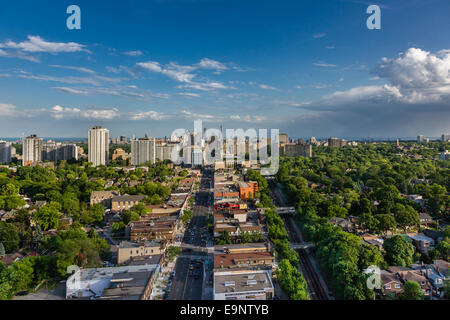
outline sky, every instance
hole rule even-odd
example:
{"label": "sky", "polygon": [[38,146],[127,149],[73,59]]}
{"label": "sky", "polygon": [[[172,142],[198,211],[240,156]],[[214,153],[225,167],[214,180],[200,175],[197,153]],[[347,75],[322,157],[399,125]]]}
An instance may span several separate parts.
{"label": "sky", "polygon": [[[352,0],[255,1],[251,0],[153,0],[94,1],[72,0],[0,1],[0,137],[18,137],[34,133],[43,137],[86,137],[88,129],[97,124],[109,128],[111,136],[169,136],[177,128],[192,129],[195,120],[202,120],[205,128],[257,128],[277,129],[294,137],[410,137],[422,134],[433,138],[450,132],[450,31],[450,0],[394,0],[373,2]],[[368,30],[366,8],[373,3],[381,7],[381,30]],[[81,30],[69,30],[66,25],[68,5],[77,4],[81,11]]]}

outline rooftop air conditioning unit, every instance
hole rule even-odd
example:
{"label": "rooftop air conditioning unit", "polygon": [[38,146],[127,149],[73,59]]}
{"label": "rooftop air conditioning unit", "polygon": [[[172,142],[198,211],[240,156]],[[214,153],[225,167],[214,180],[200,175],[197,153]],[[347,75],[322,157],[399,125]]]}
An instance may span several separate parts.
{"label": "rooftop air conditioning unit", "polygon": [[227,287],[235,286],[235,282],[233,281],[227,281],[223,284]]}
{"label": "rooftop air conditioning unit", "polygon": [[247,286],[256,285],[257,283],[257,281],[255,280],[250,280],[246,282]]}

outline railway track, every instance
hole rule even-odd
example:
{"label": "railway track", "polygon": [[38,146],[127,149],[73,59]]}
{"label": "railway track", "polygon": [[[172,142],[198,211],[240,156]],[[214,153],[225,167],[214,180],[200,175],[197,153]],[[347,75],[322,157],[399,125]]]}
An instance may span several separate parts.
{"label": "railway track", "polygon": [[[318,275],[311,262],[309,255],[308,249],[298,249],[294,250],[299,254],[299,266],[307,285],[310,296],[312,300],[328,300],[328,296],[326,291],[323,287]],[[293,217],[285,216],[281,218],[284,220],[291,242],[298,243],[302,243],[300,235],[297,232],[293,225]]]}
{"label": "railway track", "polygon": [[[311,262],[310,255],[307,249],[296,249],[299,256],[299,264],[300,270],[303,275],[307,284],[308,289],[310,296],[312,300],[329,300],[327,292],[323,287],[318,275]],[[291,243],[299,244],[303,242],[302,237],[298,234],[297,230],[294,226],[295,221],[294,221],[292,216],[281,216],[285,224]],[[275,196],[275,192],[272,192],[272,196],[274,203],[278,206],[283,206],[286,204],[281,202],[278,196]],[[274,189],[274,184],[270,182],[270,186]]]}

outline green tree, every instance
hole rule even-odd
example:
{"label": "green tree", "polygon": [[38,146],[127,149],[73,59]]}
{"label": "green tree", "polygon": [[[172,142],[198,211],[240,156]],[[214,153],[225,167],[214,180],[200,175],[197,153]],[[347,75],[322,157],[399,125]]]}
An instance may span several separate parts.
{"label": "green tree", "polygon": [[413,262],[414,249],[411,243],[408,242],[404,237],[399,235],[394,236],[389,238],[384,241],[383,246],[385,253],[385,259],[387,263],[391,266],[401,266],[406,267],[412,264]]}
{"label": "green tree", "polygon": [[169,261],[173,261],[175,258],[181,254],[181,248],[179,247],[174,246],[170,246],[167,251],[168,251]]}
{"label": "green tree", "polygon": [[399,226],[403,228],[405,232],[408,227],[416,225],[419,225],[420,222],[418,213],[417,212],[414,208],[408,205],[405,206],[401,204],[397,204],[394,209],[394,217]]}
{"label": "green tree", "polygon": [[20,240],[17,228],[11,223],[0,221],[0,240],[4,245],[4,246],[6,253],[11,253],[16,251],[19,247]]}
{"label": "green tree", "polygon": [[61,209],[61,205],[56,202],[51,202],[45,205],[37,210],[33,217],[39,225],[44,231],[51,229],[55,229],[59,223],[59,219],[61,215],[59,211]]}
{"label": "green tree", "polygon": [[402,299],[405,300],[423,300],[424,296],[422,290],[420,286],[417,282],[409,281],[407,281],[404,285],[404,291],[402,295]]}

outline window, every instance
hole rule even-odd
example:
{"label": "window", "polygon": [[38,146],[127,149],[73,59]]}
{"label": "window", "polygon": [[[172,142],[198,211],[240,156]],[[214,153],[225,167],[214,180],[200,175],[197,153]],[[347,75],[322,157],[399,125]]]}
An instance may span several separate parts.
{"label": "window", "polygon": [[390,284],[386,284],[385,287],[385,289],[391,289],[391,285]]}
{"label": "window", "polygon": [[395,289],[400,289],[400,284],[399,283],[395,283],[395,287],[394,285]]}

